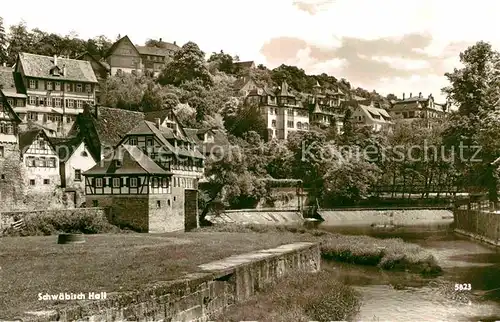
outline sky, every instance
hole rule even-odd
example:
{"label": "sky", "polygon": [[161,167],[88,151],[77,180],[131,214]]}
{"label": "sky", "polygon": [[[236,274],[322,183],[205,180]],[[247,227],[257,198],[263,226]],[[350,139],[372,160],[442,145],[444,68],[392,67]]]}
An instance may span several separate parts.
{"label": "sky", "polygon": [[285,64],[298,66],[310,74],[326,73],[339,79],[346,78],[353,86],[376,91],[385,95],[392,93],[399,97],[421,94],[427,96],[432,93],[435,99],[445,101],[440,89],[448,84],[445,73],[459,67],[459,53],[479,40],[489,41],[496,49],[500,49],[500,40],[495,23],[500,15],[500,1],[488,0],[463,1],[441,0],[236,0],[157,0],[144,0],[139,2],[86,0],[82,2],[24,0],[21,11],[16,1],[2,1],[0,14],[7,26],[25,21],[29,28],[35,28],[64,35],[74,32],[85,39],[103,34],[114,41],[118,35],[128,35],[135,44],[142,45],[148,39],[158,39],[179,44],[194,41],[207,53],[223,51],[238,56],[243,60],[253,60],[270,68]]}

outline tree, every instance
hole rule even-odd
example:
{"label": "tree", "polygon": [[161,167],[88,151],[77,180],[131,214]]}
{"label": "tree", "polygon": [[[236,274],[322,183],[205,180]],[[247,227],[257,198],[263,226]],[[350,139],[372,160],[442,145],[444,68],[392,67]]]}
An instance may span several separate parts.
{"label": "tree", "polygon": [[32,45],[32,40],[31,35],[27,28],[26,23],[23,21],[18,24],[10,26],[8,41],[7,53],[8,57],[7,62],[8,65],[14,65],[16,61],[18,53],[23,52],[30,52]]}
{"label": "tree", "polygon": [[347,108],[344,115],[343,120],[343,130],[341,138],[341,140],[344,144],[349,143],[353,139],[354,133],[354,127],[352,123],[352,112],[351,108]]}
{"label": "tree", "polygon": [[[455,161],[463,179],[469,184],[488,189],[490,201],[494,202],[498,200],[496,183],[497,181],[494,177],[495,172],[491,170],[491,162],[498,157],[498,151],[493,148],[484,149],[483,146],[492,147],[491,142],[499,139],[500,134],[495,128],[498,124],[498,119],[495,111],[500,102],[500,53],[494,51],[489,43],[480,41],[460,54],[460,60],[464,67],[460,69],[455,68],[453,72],[445,74],[451,84],[442,90],[454,105],[458,106],[458,111],[452,115],[450,125],[445,133],[445,141],[449,147],[461,152],[455,156]],[[476,161],[472,160],[476,153],[477,147],[481,147],[480,160]]]}
{"label": "tree", "polygon": [[243,137],[244,134],[248,132],[253,131],[257,133],[262,137],[267,137],[267,125],[258,107],[243,105],[233,113],[226,113],[224,116],[224,125],[228,132],[238,137]]}
{"label": "tree", "polygon": [[234,59],[231,55],[224,53],[221,49],[221,53],[212,53],[208,60],[209,63],[212,62],[216,64],[216,69],[227,74],[235,74],[236,70],[234,63]]}
{"label": "tree", "polygon": [[104,106],[108,106],[130,110],[140,110],[144,95],[148,87],[148,79],[144,77],[138,77],[130,74],[124,73],[125,74],[108,77],[102,88],[101,98]]}
{"label": "tree", "polygon": [[210,87],[213,83],[212,78],[205,64],[205,55],[196,44],[192,42],[189,42],[181,47],[181,49],[174,54],[172,61],[166,64],[164,68],[161,72],[158,78],[158,82],[163,85],[171,84],[175,86],[179,86],[185,82],[199,80],[204,87]]}
{"label": "tree", "polygon": [[3,23],[3,19],[4,18],[0,17],[0,64],[7,63],[8,56],[7,51],[7,37]]}

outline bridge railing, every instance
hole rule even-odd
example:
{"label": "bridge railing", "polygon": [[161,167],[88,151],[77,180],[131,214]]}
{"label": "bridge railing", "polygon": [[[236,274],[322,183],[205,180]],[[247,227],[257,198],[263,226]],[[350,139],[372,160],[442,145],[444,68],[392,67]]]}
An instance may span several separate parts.
{"label": "bridge railing", "polygon": [[455,200],[454,205],[455,209],[468,210],[490,211],[494,211],[498,209],[499,204],[497,203],[490,202],[487,195],[471,195],[467,198],[464,198]]}

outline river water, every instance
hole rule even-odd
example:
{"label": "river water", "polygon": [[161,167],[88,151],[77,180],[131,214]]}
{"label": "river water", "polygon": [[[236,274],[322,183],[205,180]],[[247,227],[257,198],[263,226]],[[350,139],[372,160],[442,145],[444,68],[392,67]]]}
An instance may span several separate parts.
{"label": "river water", "polygon": [[[329,270],[332,275],[357,289],[362,294],[362,306],[356,321],[500,321],[500,250],[455,235],[448,224],[435,225],[407,227],[389,231],[371,228],[339,227],[320,226],[320,228],[330,231],[348,234],[365,234],[380,238],[392,238],[397,237],[421,245],[435,256],[443,270],[443,274],[433,278],[425,278],[411,273],[382,271],[377,268],[346,264],[332,263],[323,264],[322,270]],[[455,292],[455,284],[471,284],[471,291]]]}

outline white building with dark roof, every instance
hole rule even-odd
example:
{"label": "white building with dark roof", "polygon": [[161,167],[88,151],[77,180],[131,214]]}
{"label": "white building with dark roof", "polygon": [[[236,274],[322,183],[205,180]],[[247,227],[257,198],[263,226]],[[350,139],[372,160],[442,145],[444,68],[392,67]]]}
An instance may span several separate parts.
{"label": "white building with dark roof", "polygon": [[393,121],[391,116],[385,109],[377,107],[371,102],[368,106],[362,103],[357,103],[353,110],[352,115],[352,119],[354,124],[360,126],[368,126],[374,131],[378,132],[384,129],[389,129],[393,125]]}

